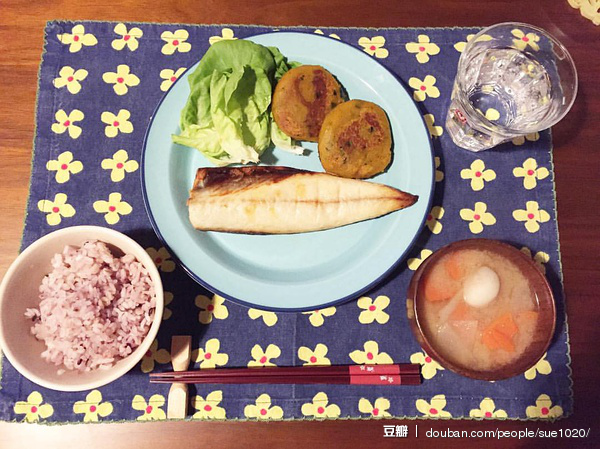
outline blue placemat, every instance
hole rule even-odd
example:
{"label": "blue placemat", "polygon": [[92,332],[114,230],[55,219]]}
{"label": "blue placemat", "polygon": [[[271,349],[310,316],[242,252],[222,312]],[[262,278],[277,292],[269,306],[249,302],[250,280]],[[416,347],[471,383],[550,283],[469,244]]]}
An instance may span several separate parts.
{"label": "blue placemat", "polygon": [[[395,273],[364,297],[341,306],[307,313],[278,314],[249,309],[210,295],[177,267],[152,231],[141,197],[138,161],[146,128],[158,100],[185,68],[195,63],[215,40],[242,37],[274,30],[264,26],[204,26],[91,22],[48,22],[46,40],[39,81],[35,149],[23,248],[41,236],[61,227],[84,224],[111,226],[130,235],[144,245],[160,267],[168,303],[157,341],[140,364],[120,380],[92,392],[62,393],[41,388],[19,375],[5,358],[1,362],[0,419],[43,423],[165,419],[167,385],[149,385],[146,372],[171,369],[168,352],[172,334],[192,334],[196,367],[259,365],[269,363],[285,366],[313,363],[352,364],[414,361],[423,364],[424,385],[417,387],[248,385],[191,387],[191,419],[263,419],[420,417],[443,418],[556,418],[572,412],[568,341],[562,288],[551,152],[551,138],[548,132],[528,136],[491,151],[476,154],[456,149],[443,127],[458,59],[467,39],[478,29],[440,29],[284,28],[290,30],[324,34],[362,49],[395,73],[413,94],[432,134],[436,156],[436,187],[434,207],[412,253]],[[405,296],[410,277],[421,260],[448,242],[476,236],[505,240],[530,254],[549,278],[558,302],[557,334],[545,358],[524,375],[496,383],[470,380],[443,369],[423,353],[410,332],[405,313]]]}

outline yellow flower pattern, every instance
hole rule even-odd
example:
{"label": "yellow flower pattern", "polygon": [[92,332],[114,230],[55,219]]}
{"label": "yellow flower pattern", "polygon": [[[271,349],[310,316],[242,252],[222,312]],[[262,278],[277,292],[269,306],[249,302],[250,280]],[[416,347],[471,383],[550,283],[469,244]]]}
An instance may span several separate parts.
{"label": "yellow flower pattern", "polygon": [[[132,132],[135,139],[144,123],[131,108],[130,101],[143,90],[156,89],[166,93],[186,71],[186,61],[175,58],[150,72],[141,70],[128,55],[141,47],[145,53],[154,42],[164,55],[190,54],[200,48],[185,30],[158,31],[162,40],[145,35],[140,28],[122,23],[110,25],[103,41],[89,24],[76,26],[69,32],[58,36],[63,52],[79,53],[55,67],[48,81],[50,88],[61,100],[46,113],[47,119],[41,130],[49,134],[57,146],[47,162],[45,176],[51,181],[48,195],[35,198],[40,213],[38,217],[52,227],[75,224],[84,218],[69,220],[84,207],[101,222],[111,225],[131,221],[133,200],[127,187],[140,172],[139,151],[118,139],[129,140]],[[224,320],[245,312],[218,295],[200,295],[192,294],[200,324],[219,323],[204,329],[212,329],[192,355],[195,364],[202,369],[224,367],[233,362],[251,367],[261,367],[292,364],[310,366],[351,363],[360,364],[390,364],[399,350],[375,334],[365,336],[339,353],[339,346],[326,337],[328,332],[343,324],[335,306],[298,314],[301,324],[324,334],[322,339],[303,341],[296,354],[285,353],[290,348],[269,337],[272,327],[278,323],[279,313],[247,308],[246,321],[258,332],[241,359],[233,359],[230,340],[221,332],[213,333]],[[496,163],[494,154],[488,158],[481,156],[459,166],[435,156],[435,182],[452,181],[468,192],[487,191],[481,196],[452,209],[444,202],[432,208],[425,223],[431,233],[438,235],[459,215],[472,234],[481,234],[496,222],[496,217],[510,221],[491,197],[499,182],[513,182],[516,188],[523,182],[522,194],[546,185],[550,174],[547,158],[526,156],[508,166],[508,174]],[[443,92],[442,74],[423,65],[440,53],[441,39],[431,34],[440,47],[423,34],[406,44],[406,53],[399,58],[409,58],[413,66],[421,66],[424,70],[408,71],[408,83],[414,101],[435,105]],[[98,389],[74,396],[70,404],[73,419],[85,422],[95,422],[123,418],[115,415],[118,399],[104,396]],[[395,320],[391,296],[376,295],[359,297],[354,306],[354,324],[368,331]],[[318,419],[335,419],[341,416],[339,397],[326,389],[315,391],[297,404],[303,416]],[[282,419],[289,411],[272,390],[255,398],[261,391],[245,400],[244,417],[260,420]],[[190,399],[192,419],[201,420],[225,420],[232,411],[223,407],[223,392],[208,389]],[[511,205],[512,218],[524,225],[528,233],[538,232],[542,224],[550,220],[550,206],[533,195],[540,202],[523,200]],[[495,398],[490,391],[468,404],[449,409],[455,414],[467,412],[474,419],[502,419],[507,417],[504,398]],[[140,390],[132,401],[133,391],[128,398],[138,420],[166,420],[166,397]],[[55,421],[56,410],[35,390],[25,400],[14,403],[14,414],[28,422],[36,422],[50,418]],[[526,414],[530,418],[555,418],[564,414],[560,405],[553,404],[549,395],[538,395],[541,391],[535,390],[514,416]],[[374,58],[396,58],[399,46],[393,38],[366,34],[353,44]],[[353,412],[371,418],[390,418],[390,400],[396,405],[394,394],[390,398],[357,395]],[[444,394],[431,397],[434,393],[450,393],[442,389],[412,398],[419,415],[436,418],[450,418]],[[97,181],[116,187],[83,202],[74,201],[76,191],[92,168],[101,174]],[[520,380],[536,389],[547,375],[551,379],[557,369],[555,359],[545,355]],[[449,374],[421,348],[410,355],[410,362],[420,364],[423,379],[446,378]],[[142,358],[138,374],[151,372],[171,360],[168,348],[162,350],[155,339],[149,350]],[[101,47],[125,58],[94,72],[80,57],[100,51]],[[444,139],[444,118],[437,109],[427,109],[423,116],[428,132],[439,148],[440,138]],[[157,246],[146,250],[162,272],[174,272],[176,265],[166,248]],[[179,301],[192,299],[183,296],[176,301],[172,292],[164,291],[163,320],[178,320],[181,313]],[[554,248],[542,246],[548,253],[537,250],[535,241],[520,250],[532,259],[543,273]],[[114,100],[95,111],[80,101],[97,86]],[[99,128],[96,163],[89,166],[84,152],[92,128]],[[531,51],[539,49],[539,36],[520,34],[514,30],[515,46]],[[407,268],[413,272],[432,254],[432,250],[420,247],[414,250],[407,262]],[[222,40],[237,39],[232,28],[223,28],[209,39],[211,45]],[[541,140],[539,132],[513,138],[512,143],[517,146]],[[466,41],[454,44],[456,52],[462,52],[474,36],[468,34]],[[489,120],[499,120],[499,111],[483,108]],[[445,45],[437,63],[451,49],[453,42]],[[68,195],[51,189],[62,185]],[[56,406],[51,395],[44,392],[44,397]],[[288,318],[281,315],[282,326],[289,324]],[[557,401],[558,392],[546,390]],[[340,39],[338,35],[326,32],[331,38]],[[93,51],[84,47],[97,44]],[[83,89],[84,97],[71,96],[80,93]],[[491,233],[501,230],[496,225]],[[451,405],[454,397],[447,396]]]}
{"label": "yellow flower pattern", "polygon": [[133,132],[133,125],[129,119],[131,115],[130,112],[122,108],[116,115],[110,112],[106,111],[101,114],[101,121],[106,124],[105,131],[105,135],[110,138],[113,138],[117,136],[119,132],[123,133],[128,134]]}
{"label": "yellow flower pattern", "polygon": [[553,407],[551,398],[545,394],[541,394],[537,399],[535,405],[528,406],[526,409],[526,414],[529,418],[552,419],[557,418],[563,415],[563,410],[561,406],[555,405]]}
{"label": "yellow flower pattern", "polygon": [[205,399],[201,396],[198,395],[193,398],[191,402],[193,408],[198,411],[192,415],[192,419],[209,420],[222,420],[226,419],[226,411],[220,404],[223,398],[222,390],[217,390],[208,394]]}
{"label": "yellow flower pattern", "polygon": [[435,167],[435,178],[436,182],[441,182],[444,178],[444,172],[440,170],[439,169],[439,168],[441,164],[441,158],[436,156],[434,159]]}
{"label": "yellow flower pattern", "polygon": [[440,126],[435,125],[435,118],[433,114],[426,114],[423,116],[428,130],[432,138],[439,137],[443,134],[443,128]]}
{"label": "yellow flower pattern", "polygon": [[471,409],[469,415],[471,418],[486,419],[494,418],[499,419],[504,419],[508,417],[507,412],[501,409],[496,409],[495,402],[490,398],[484,398],[480,403],[479,409]]}
{"label": "yellow flower pattern", "polygon": [[229,356],[224,353],[219,353],[220,347],[220,341],[216,338],[212,338],[206,342],[205,347],[196,349],[192,353],[192,360],[197,363],[200,363],[200,369],[211,368],[224,365],[229,361]]}
{"label": "yellow flower pattern", "polygon": [[171,272],[175,270],[176,266],[175,262],[171,260],[171,256],[165,247],[160,247],[157,251],[154,247],[146,248],[146,252],[150,255],[155,264],[161,271],[166,272]]}
{"label": "yellow flower pattern", "polygon": [[460,174],[461,178],[466,180],[470,180],[470,186],[473,191],[479,191],[483,189],[485,185],[485,182],[489,182],[496,179],[496,174],[494,170],[490,169],[486,169],[485,164],[481,159],[477,159],[471,163],[470,168],[466,168],[461,170]]}
{"label": "yellow flower pattern", "polygon": [[72,94],[76,94],[80,91],[82,87],[80,82],[86,79],[88,75],[88,71],[84,69],[80,69],[76,70],[69,66],[65,66],[60,69],[58,78],[53,79],[53,85],[57,88],[61,88],[66,86],[68,91]]}
{"label": "yellow flower pattern", "polygon": [[479,109],[476,109],[480,114],[484,116],[487,120],[492,121],[497,121],[501,116],[499,111],[493,108],[489,108],[487,109],[486,109],[485,113]]}
{"label": "yellow flower pattern", "polygon": [[550,363],[546,360],[547,352],[542,357],[534,366],[529,369],[524,373],[524,377],[528,380],[532,380],[536,378],[538,373],[542,375],[547,375],[552,372],[552,368]]}
{"label": "yellow flower pattern", "polygon": [[433,253],[432,251],[427,249],[423,249],[420,253],[419,257],[412,258],[408,258],[407,265],[410,270],[416,271],[423,261]]}
{"label": "yellow flower pattern", "polygon": [[253,321],[261,317],[264,323],[264,324],[270,327],[274,326],[277,323],[278,319],[277,315],[273,312],[260,310],[252,308],[248,308],[248,315]]}
{"label": "yellow flower pattern", "polygon": [[489,226],[496,224],[496,219],[493,214],[487,211],[487,205],[482,202],[476,202],[473,210],[466,208],[460,209],[460,217],[464,220],[469,222],[469,228],[472,234],[480,234],[484,230],[484,225]]}
{"label": "yellow flower pattern", "polygon": [[[334,33],[330,33],[328,36],[335,39],[340,40],[341,40],[340,36],[339,35]],[[314,32],[315,34],[324,35],[324,33],[322,30],[318,29],[317,28]]]}
{"label": "yellow flower pattern", "polygon": [[133,209],[131,205],[125,201],[122,201],[122,193],[114,192],[109,195],[108,201],[104,200],[98,200],[93,203],[93,209],[98,213],[104,214],[105,221],[110,225],[113,225],[119,222],[122,215],[130,215]]}
{"label": "yellow flower pattern", "polygon": [[111,414],[113,410],[113,405],[109,402],[102,402],[102,396],[101,392],[97,390],[92,390],[86,397],[84,401],[78,401],[73,404],[73,412],[76,414],[84,414],[83,421],[86,422],[95,422],[99,421],[99,417],[105,417]]}
{"label": "yellow flower pattern", "polygon": [[221,320],[226,319],[229,315],[228,309],[225,304],[225,298],[215,294],[211,299],[204,295],[198,295],[195,299],[195,304],[200,310],[198,317],[199,322],[203,324],[208,324],[212,322],[213,318]]}
{"label": "yellow flower pattern", "polygon": [[90,33],[86,33],[83,25],[79,24],[73,27],[70,33],[57,34],[57,38],[62,44],[69,45],[69,52],[74,53],[79,51],[85,46],[95,46],[98,42],[95,36]]}
{"label": "yellow flower pattern", "polygon": [[256,399],[255,404],[246,405],[244,409],[244,415],[248,418],[255,418],[259,420],[278,420],[283,418],[283,409],[278,406],[272,406],[272,402],[271,397],[267,394],[262,394]]}
{"label": "yellow flower pattern", "polygon": [[379,352],[379,346],[377,342],[373,341],[367,341],[364,345],[364,351],[358,350],[353,351],[349,355],[353,362],[357,364],[393,364],[393,360],[387,353],[383,352]]}
{"label": "yellow flower pattern", "polygon": [[526,201],[526,209],[518,209],[513,211],[513,218],[517,221],[524,222],[528,232],[533,233],[537,232],[540,228],[540,223],[544,223],[550,221],[550,216],[548,212],[539,208],[539,204],[535,201]]}
{"label": "yellow flower pattern", "polygon": [[173,300],[174,296],[172,292],[165,291],[164,294],[164,304],[163,315],[162,319],[164,320],[168,320],[172,315],[172,310],[167,307]]}
{"label": "yellow flower pattern", "polygon": [[377,58],[383,59],[388,57],[389,52],[384,46],[386,41],[383,36],[375,36],[371,38],[365,37],[361,37],[358,42],[358,43],[363,49],[366,53]]}
{"label": "yellow flower pattern", "polygon": [[132,407],[134,410],[143,411],[144,413],[136,418],[140,421],[166,420],[166,413],[161,407],[165,405],[165,400],[164,396],[157,394],[151,396],[147,402],[142,395],[135,395],[132,401]]}
{"label": "yellow flower pattern", "polygon": [[521,167],[515,167],[513,170],[513,175],[516,177],[523,177],[523,185],[525,189],[530,190],[534,189],[537,185],[537,180],[543,180],[549,176],[549,170],[544,167],[538,167],[536,159],[531,158],[527,158]]}
{"label": "yellow flower pattern", "polygon": [[121,149],[113,154],[112,158],[107,158],[102,160],[101,165],[103,169],[111,171],[111,180],[114,182],[121,182],[125,177],[125,173],[131,173],[135,171],[139,168],[139,164],[134,160],[130,160],[127,151]]}
{"label": "yellow flower pattern", "polygon": [[380,397],[375,400],[373,404],[366,398],[361,398],[358,404],[358,408],[361,413],[368,414],[374,418],[387,418],[392,417],[388,410],[390,406],[390,401],[384,397]]}
{"label": "yellow flower pattern", "polygon": [[83,112],[77,109],[72,110],[68,115],[64,110],[61,109],[56,112],[55,117],[56,123],[52,123],[51,130],[55,133],[62,134],[67,130],[69,135],[72,139],[76,139],[81,135],[82,129],[78,126],[74,123],[83,120],[84,116]]}
{"label": "yellow flower pattern", "polygon": [[546,269],[545,264],[549,263],[550,257],[548,253],[542,251],[536,252],[536,254],[532,256],[532,251],[526,247],[521,247],[521,251],[529,257],[533,259],[537,266],[544,275],[546,273]]}
{"label": "yellow flower pattern", "polygon": [[339,417],[341,413],[340,407],[335,404],[330,404],[328,396],[325,392],[319,392],[313,397],[312,402],[303,404],[301,408],[301,411],[304,416],[311,416],[318,419],[335,418]]}
{"label": "yellow flower pattern", "polygon": [[435,85],[436,81],[435,77],[431,75],[427,75],[423,80],[415,77],[411,77],[408,82],[409,86],[414,89],[413,96],[414,100],[418,102],[423,102],[427,97],[434,98],[438,98],[440,95],[440,91]]}
{"label": "yellow flower pattern", "polygon": [[154,368],[156,362],[160,364],[164,364],[169,363],[171,359],[169,351],[165,349],[158,349],[158,340],[154,340],[149,349],[143,357],[141,364],[141,370],[143,373],[147,373],[151,372]]}
{"label": "yellow flower pattern", "polygon": [[69,218],[74,216],[76,212],[75,208],[71,205],[67,203],[68,198],[66,194],[62,193],[57,193],[55,196],[53,201],[45,199],[37,202],[38,209],[42,212],[46,213],[46,220],[49,226],[55,226],[61,223],[63,217],[65,218]]}
{"label": "yellow flower pattern", "polygon": [[[537,78],[538,76],[542,74],[538,68],[534,64],[530,63],[524,63],[520,65],[521,71],[523,72],[529,77],[533,79]],[[548,98],[547,95],[541,97],[538,101],[542,104],[546,104]]]}
{"label": "yellow flower pattern", "polygon": [[597,0],[567,0],[570,6],[575,9],[579,9],[582,16],[587,19],[591,21],[595,26],[600,26],[600,5]]}
{"label": "yellow flower pattern", "polygon": [[41,419],[45,419],[51,416],[55,412],[51,404],[44,403],[42,395],[38,391],[34,391],[28,396],[26,401],[17,401],[14,406],[14,411],[16,414],[25,415],[23,420],[30,423],[37,422]]}
{"label": "yellow flower pattern", "polygon": [[[466,41],[457,42],[454,46],[455,50],[461,53],[466,49],[467,43],[471,41],[475,36],[475,34],[470,34],[466,36]],[[484,41],[489,41],[493,39],[492,37],[486,34],[482,34],[477,40],[477,42]]]}
{"label": "yellow flower pattern", "polygon": [[439,206],[434,206],[431,210],[429,214],[427,215],[425,224],[433,234],[438,234],[443,230],[443,225],[440,220],[443,218],[445,211],[443,207]]}
{"label": "yellow flower pattern", "polygon": [[512,139],[512,143],[517,146],[523,145],[524,144],[526,140],[534,142],[540,139],[540,135],[538,132],[534,132],[523,136],[518,136]]}
{"label": "yellow flower pattern", "polygon": [[49,160],[46,164],[46,169],[50,171],[56,171],[55,178],[56,182],[60,184],[65,183],[70,180],[70,175],[80,173],[83,169],[83,165],[81,161],[75,161],[72,152],[67,151],[58,155],[57,159],[53,160]]}
{"label": "yellow flower pattern", "polygon": [[118,95],[124,95],[128,92],[129,88],[140,84],[140,79],[134,74],[130,72],[130,66],[123,64],[119,64],[116,72],[105,72],[102,76],[103,81],[108,84],[113,84],[113,90]]}
{"label": "yellow flower pattern", "polygon": [[281,355],[281,350],[277,345],[271,344],[268,345],[264,351],[260,345],[257,344],[252,347],[251,354],[253,359],[248,362],[247,366],[250,367],[276,366],[277,365],[270,360],[275,359]]}
{"label": "yellow flower pattern", "polygon": [[417,42],[410,42],[405,45],[406,50],[410,53],[416,54],[416,58],[418,62],[422,64],[426,63],[430,60],[430,56],[436,55],[440,53],[440,48],[436,44],[431,42],[429,36],[422,34],[418,36]]}
{"label": "yellow flower pattern", "polygon": [[217,42],[224,40],[234,40],[238,39],[234,36],[234,33],[232,29],[228,28],[223,28],[221,31],[221,35],[211,36],[209,39],[209,44],[212,45]]}
{"label": "yellow flower pattern", "polygon": [[112,48],[118,51],[122,50],[126,47],[131,51],[136,51],[139,45],[138,39],[143,36],[143,32],[140,28],[134,27],[128,30],[125,24],[119,22],[114,29],[114,33],[121,37],[113,40],[111,44]]}
{"label": "yellow flower pattern", "polygon": [[357,302],[358,307],[362,310],[359,316],[359,322],[362,324],[369,324],[375,321],[380,324],[386,324],[389,320],[389,315],[384,311],[390,303],[389,297],[381,295],[374,300],[368,297],[361,297]]}
{"label": "yellow flower pattern", "polygon": [[423,399],[418,399],[415,404],[418,411],[424,415],[430,418],[449,418],[452,416],[450,412],[444,410],[446,403],[446,399],[444,394],[438,394],[433,397],[429,402]]}
{"label": "yellow flower pattern", "polygon": [[539,48],[538,43],[540,39],[539,36],[534,33],[529,33],[525,34],[522,30],[518,29],[512,29],[511,34],[516,38],[513,41],[513,45],[519,50],[524,51],[529,47],[534,50],[538,52]]}
{"label": "yellow flower pattern", "polygon": [[191,43],[186,42],[189,36],[189,32],[183,29],[179,29],[174,32],[164,31],[161,35],[161,39],[165,41],[165,43],[162,48],[161,52],[166,55],[171,55],[177,52],[185,53],[191,51]]}
{"label": "yellow flower pattern", "polygon": [[171,69],[163,69],[159,74],[160,78],[164,80],[161,82],[160,89],[163,91],[167,91],[181,75],[185,72],[186,68],[182,67],[175,71]]}
{"label": "yellow flower pattern", "polygon": [[331,365],[331,361],[326,357],[328,350],[327,346],[321,343],[317,343],[314,350],[304,346],[301,346],[298,350],[298,358],[304,362],[303,366],[319,365],[323,366],[327,365]]}
{"label": "yellow flower pattern", "polygon": [[313,311],[307,312],[302,313],[309,316],[309,320],[311,324],[315,327],[319,327],[323,325],[325,321],[325,317],[333,316],[336,312],[336,307],[330,307],[323,309],[318,309]]}
{"label": "yellow flower pattern", "polygon": [[434,360],[428,355],[424,352],[413,353],[410,357],[410,363],[417,363],[422,365],[421,369],[421,373],[424,379],[428,380],[434,377],[439,370],[445,370],[438,362]]}

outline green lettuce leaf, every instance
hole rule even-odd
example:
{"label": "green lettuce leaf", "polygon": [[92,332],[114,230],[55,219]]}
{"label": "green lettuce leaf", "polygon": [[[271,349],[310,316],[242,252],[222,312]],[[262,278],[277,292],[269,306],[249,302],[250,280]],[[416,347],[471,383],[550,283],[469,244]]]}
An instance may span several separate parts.
{"label": "green lettuce leaf", "polygon": [[246,40],[224,40],[212,45],[201,60],[197,68],[188,78],[190,94],[180,116],[180,133],[172,136],[173,142],[199,150],[210,160],[217,165],[258,162],[261,154],[273,143],[282,149],[298,154],[303,150],[279,129],[272,118],[270,108],[272,93],[276,81],[293,66],[299,63],[288,63],[286,59],[276,47],[265,47]]}
{"label": "green lettuce leaf", "polygon": [[270,52],[271,52],[274,59],[276,68],[275,71],[275,79],[278,81],[286,72],[292,68],[298,67],[302,64],[298,62],[288,62],[286,57],[280,52],[278,48],[274,47],[267,47]]}

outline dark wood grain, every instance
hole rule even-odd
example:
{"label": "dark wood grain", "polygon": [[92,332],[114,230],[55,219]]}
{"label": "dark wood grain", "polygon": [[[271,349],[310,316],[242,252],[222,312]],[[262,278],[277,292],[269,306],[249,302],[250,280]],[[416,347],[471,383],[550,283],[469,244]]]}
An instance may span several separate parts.
{"label": "dark wood grain", "polygon": [[[600,30],[569,6],[566,0],[517,1],[505,0],[412,0],[383,2],[360,0],[309,1],[305,0],[183,1],[116,0],[111,2],[33,1],[2,0],[0,4],[0,147],[2,166],[0,178],[0,276],[18,252],[29,179],[37,74],[43,42],[44,22],[54,19],[181,22],[188,23],[247,23],[277,25],[352,26],[382,27],[387,26],[483,26],[504,21],[523,21],[545,28],[559,38],[571,52],[578,67],[580,79],[578,99],[569,115],[553,129],[555,174],[562,259],[569,325],[575,398],[575,415],[556,423],[445,421],[419,421],[419,442],[414,441],[414,421],[406,421],[411,431],[410,442],[419,446],[463,447],[469,443],[494,447],[598,447],[600,415],[598,377],[600,354],[599,298],[600,284],[600,194],[600,141],[598,132],[600,113]],[[48,426],[0,424],[0,448],[35,447],[142,448],[201,447],[278,447],[301,448],[317,445],[321,447],[398,447],[403,440],[383,437],[382,421],[337,421],[333,422],[233,423],[172,423]],[[424,436],[427,429],[477,430],[490,429],[512,430],[537,429],[592,428],[588,440],[563,439],[550,441],[506,439],[446,440],[429,440]],[[402,421],[387,421],[386,424],[398,424]]]}

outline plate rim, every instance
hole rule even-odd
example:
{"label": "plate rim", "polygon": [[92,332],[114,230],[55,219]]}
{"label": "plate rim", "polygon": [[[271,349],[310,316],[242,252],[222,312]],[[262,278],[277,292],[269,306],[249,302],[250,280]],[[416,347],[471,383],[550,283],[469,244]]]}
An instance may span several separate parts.
{"label": "plate rim", "polygon": [[[152,212],[146,187],[145,166],[148,137],[156,116],[161,106],[176,83],[183,80],[184,75],[202,59],[200,58],[184,71],[163,95],[153,111],[145,131],[140,162],[140,178],[143,203],[152,228],[159,240],[168,251],[174,261],[196,282],[209,291],[237,304],[250,308],[266,311],[282,313],[291,313],[304,312],[316,310],[315,306],[305,307],[283,308],[255,304],[232,296],[212,286],[192,271],[177,255],[171,248],[160,230]],[[427,132],[427,138],[431,159],[432,176],[428,203],[417,231],[406,248],[392,264],[375,279],[363,287],[348,295],[320,305],[317,309],[322,309],[339,305],[352,301],[382,282],[395,270],[406,257],[423,231],[428,211],[431,211],[435,189],[435,155],[432,137]],[[328,39],[347,46],[362,54],[361,50],[347,42],[324,35],[298,31],[267,31],[261,33],[257,33],[241,38],[245,40],[263,35],[292,34]],[[392,77],[405,92],[411,100],[412,104],[417,112],[426,132],[427,126],[423,115],[412,98],[408,89],[399,77],[393,72],[373,57],[372,60]]]}

